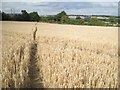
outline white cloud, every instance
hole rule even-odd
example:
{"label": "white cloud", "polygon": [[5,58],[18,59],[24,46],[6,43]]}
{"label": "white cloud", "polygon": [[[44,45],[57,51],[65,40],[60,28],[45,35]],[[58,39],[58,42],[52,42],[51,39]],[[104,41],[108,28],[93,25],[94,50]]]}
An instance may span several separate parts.
{"label": "white cloud", "polygon": [[110,3],[106,2],[107,3],[99,3],[101,6],[106,7],[110,7],[114,6],[114,7],[118,6],[118,3],[112,2],[114,3]]}
{"label": "white cloud", "polygon": [[2,3],[0,1],[0,11],[2,11]]}
{"label": "white cloud", "polygon": [[4,2],[3,4],[3,8],[2,8],[4,12],[10,13],[12,11],[8,8],[15,8],[15,12],[18,13],[19,13],[24,9],[28,11],[26,12],[31,12],[36,11],[41,15],[54,15],[64,10],[68,13],[66,14],[87,14],[85,15],[90,14],[98,14],[113,15],[118,15],[117,12],[118,14],[118,10],[117,3],[102,3],[104,2],[100,3],[79,3],[81,2],[77,3],[63,3],[65,2],[59,3],[60,2],[56,3],[42,2],[37,3],[31,2],[33,3],[21,2],[17,3],[13,2],[8,3]]}
{"label": "white cloud", "polygon": [[[114,15],[112,14],[118,15],[118,11],[113,9],[114,8],[107,8],[105,11],[104,8],[84,8],[86,9],[82,9],[76,10],[78,9],[72,9],[67,11],[68,14],[79,14],[82,15],[80,14],[85,15]],[[71,12],[72,12],[73,13],[71,13]]]}
{"label": "white cloud", "polygon": [[3,2],[34,2],[32,3],[41,2],[119,2],[119,0],[3,0]]}
{"label": "white cloud", "polygon": [[4,8],[4,10],[11,10],[11,8]]}

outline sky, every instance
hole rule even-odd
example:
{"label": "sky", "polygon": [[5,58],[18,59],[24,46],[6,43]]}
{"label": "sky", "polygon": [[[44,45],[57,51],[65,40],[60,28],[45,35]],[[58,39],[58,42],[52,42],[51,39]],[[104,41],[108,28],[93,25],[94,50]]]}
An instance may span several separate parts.
{"label": "sky", "polygon": [[119,2],[119,0],[2,0],[2,2]]}
{"label": "sky", "polygon": [[110,15],[117,16],[118,14],[118,2],[34,2],[30,1],[32,2],[2,2],[2,11],[7,13],[11,13],[11,8],[14,8],[16,14],[17,13],[21,13],[21,10],[26,10],[27,12],[31,12],[35,11],[38,12],[39,15],[54,15],[64,10],[68,15],[74,14],[75,15]]}

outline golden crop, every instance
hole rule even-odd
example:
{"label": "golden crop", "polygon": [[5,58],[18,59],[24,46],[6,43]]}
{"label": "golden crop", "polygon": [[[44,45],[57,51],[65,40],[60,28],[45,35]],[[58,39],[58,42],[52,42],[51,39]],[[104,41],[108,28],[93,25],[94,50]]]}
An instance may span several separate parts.
{"label": "golden crop", "polygon": [[[31,28],[29,27],[23,26],[21,31],[18,31],[12,30],[19,24],[23,25],[23,23],[21,22],[4,22],[4,26],[6,26],[10,27],[8,30],[4,27],[3,29],[2,36],[3,36],[2,43],[2,88],[10,87],[19,88],[30,87],[34,87],[41,88],[39,87],[50,88],[118,88],[119,85],[118,80],[118,45],[116,37],[111,35],[111,39],[105,40],[102,42],[103,38],[108,38],[113,31],[113,35],[115,31],[110,30],[107,37],[107,35],[102,38],[99,36],[95,38],[95,36],[91,37],[87,41],[86,34],[80,36],[78,35],[79,31],[77,31],[78,26],[73,26],[77,33],[76,34],[74,30],[73,36],[72,35],[71,31],[68,27],[64,26],[69,31],[63,31],[66,35],[67,36],[62,36],[62,30],[61,33],[57,28],[56,26],[54,30],[51,29],[51,34],[49,28],[42,31],[44,24],[38,23],[37,25],[38,29],[37,36],[35,40],[33,40],[33,38],[30,33],[23,32],[24,30],[22,29]],[[89,34],[94,35],[93,33],[97,33],[96,30],[91,31],[87,30],[86,30]],[[34,23],[28,23],[25,25],[29,25],[31,24],[33,28],[34,27]],[[15,27],[14,28],[9,26],[14,24],[12,23],[16,23]],[[107,32],[105,31],[97,31],[100,32],[105,33]],[[52,28],[52,24],[51,26],[47,25],[51,28]],[[102,40],[98,41],[100,37]],[[56,34],[52,32],[54,31],[57,33]],[[76,39],[71,39],[71,37],[75,38]],[[103,35],[100,33],[101,37]],[[55,31],[56,28],[58,31]],[[76,38],[74,35],[77,35]],[[81,33],[84,31],[80,31]],[[85,36],[85,40],[84,38],[83,36]],[[94,38],[95,40],[91,40]],[[18,28],[19,29],[20,25]],[[63,27],[62,25],[61,28]],[[45,32],[50,32],[48,33]]]}
{"label": "golden crop", "polygon": [[68,40],[53,38],[44,37],[40,37],[38,46],[39,61],[41,69],[43,75],[43,79],[44,87],[51,88],[49,87],[62,88],[92,88],[109,88],[107,87],[114,88],[112,87],[117,88],[118,86],[118,61],[117,50],[116,46],[112,46],[111,44],[105,44],[93,43],[81,41]]}

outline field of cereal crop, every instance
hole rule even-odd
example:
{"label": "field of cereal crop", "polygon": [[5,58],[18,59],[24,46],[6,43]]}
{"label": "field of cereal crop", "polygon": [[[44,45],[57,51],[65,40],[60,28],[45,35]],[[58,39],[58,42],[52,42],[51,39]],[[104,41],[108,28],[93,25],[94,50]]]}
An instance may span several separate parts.
{"label": "field of cereal crop", "polygon": [[[95,88],[118,88],[119,83],[118,82],[118,27],[104,27],[92,26],[64,25],[56,24],[29,22],[13,22],[3,21],[2,24],[2,74],[2,88],[6,88],[10,87],[17,88],[23,88],[27,87],[36,88],[34,87],[41,88]],[[37,39],[33,40],[33,33],[37,26],[36,38]]]}

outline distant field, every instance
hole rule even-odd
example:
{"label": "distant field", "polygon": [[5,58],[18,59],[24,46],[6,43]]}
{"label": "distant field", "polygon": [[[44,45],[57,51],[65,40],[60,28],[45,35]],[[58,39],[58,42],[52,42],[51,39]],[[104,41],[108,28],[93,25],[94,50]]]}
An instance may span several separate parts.
{"label": "distant field", "polygon": [[[107,27],[89,26],[69,25],[51,24],[47,23],[25,22],[11,22],[5,21],[3,22],[2,23],[2,54],[2,86],[3,88],[8,87],[34,87],[57,88],[92,88],[90,87],[95,88],[93,87],[100,88],[106,88],[108,87],[113,88],[118,88],[118,28],[116,27]],[[33,40],[33,32],[35,29],[36,26],[37,28],[36,38],[37,39]]]}
{"label": "distant field", "polygon": [[[105,42],[113,43],[117,43],[118,39],[118,27],[106,27],[92,26],[88,26],[72,25],[66,25],[56,24],[42,23],[38,23],[37,25],[38,29],[37,36],[53,36],[58,37],[62,38],[60,37],[71,39],[82,40],[96,42],[96,41],[98,42],[102,42],[107,43]],[[3,24],[3,30],[5,31],[18,32],[29,34],[35,26],[35,22],[8,22],[4,21]]]}

